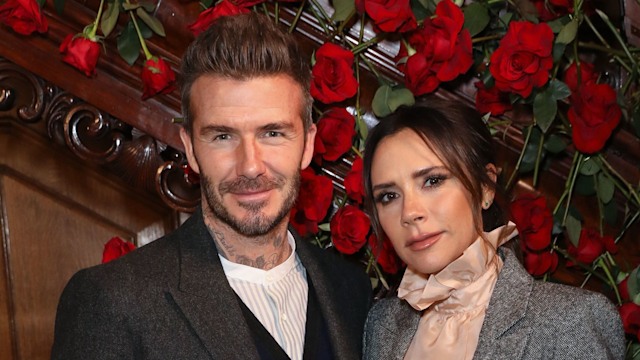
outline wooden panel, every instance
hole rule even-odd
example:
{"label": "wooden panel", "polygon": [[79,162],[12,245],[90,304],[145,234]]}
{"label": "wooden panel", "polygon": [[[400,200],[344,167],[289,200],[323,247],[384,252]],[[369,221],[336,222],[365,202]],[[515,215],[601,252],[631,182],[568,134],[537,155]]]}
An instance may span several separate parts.
{"label": "wooden panel", "polygon": [[62,289],[70,277],[79,269],[100,263],[103,244],[115,235],[134,241],[139,247],[175,228],[178,215],[158,200],[128,186],[96,165],[79,160],[65,148],[52,143],[30,127],[14,122],[0,120],[0,191],[2,242],[0,267],[0,359],[49,359],[52,342],[56,308]]}

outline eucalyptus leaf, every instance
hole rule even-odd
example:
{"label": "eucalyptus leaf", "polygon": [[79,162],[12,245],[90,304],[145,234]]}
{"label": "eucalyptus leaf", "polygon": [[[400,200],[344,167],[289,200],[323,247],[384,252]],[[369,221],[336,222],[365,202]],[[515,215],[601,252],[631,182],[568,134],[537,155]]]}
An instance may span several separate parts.
{"label": "eucalyptus leaf", "polygon": [[553,99],[557,100],[561,100],[566,98],[570,96],[571,95],[571,91],[565,83],[559,80],[555,79],[554,79],[550,82],[549,86],[549,90]]}
{"label": "eucalyptus leaf", "polygon": [[568,215],[565,224],[567,231],[567,233],[569,240],[574,246],[578,246],[580,234],[582,230],[582,225],[580,221],[575,218],[571,215]]}
{"label": "eucalyptus leaf", "polygon": [[554,43],[552,53],[554,62],[556,62],[560,61],[564,54],[566,50],[566,44]]}
{"label": "eucalyptus leaf", "polygon": [[487,8],[478,2],[474,2],[464,7],[463,11],[464,15],[464,26],[470,33],[472,37],[475,36],[481,32],[486,28],[490,21],[490,17]]}
{"label": "eucalyptus leaf", "polygon": [[603,172],[601,172],[597,175],[598,177],[598,186],[597,191],[599,200],[604,204],[608,203],[612,200],[614,193],[615,189],[615,185],[611,179]]}
{"label": "eucalyptus leaf", "polygon": [[355,13],[355,0],[333,0],[334,12],[331,18],[332,21],[340,22],[348,19],[351,15]]}
{"label": "eucalyptus leaf", "polygon": [[[65,1],[66,0],[54,0],[54,7],[58,15],[62,15],[64,11]],[[42,1],[43,4],[40,5],[42,6],[46,1]]]}
{"label": "eucalyptus leaf", "polygon": [[115,1],[107,3],[107,5],[102,17],[100,24],[101,30],[104,36],[108,37],[115,27],[119,16],[120,7],[119,0],[115,0]]}
{"label": "eucalyptus leaf", "polygon": [[557,113],[557,101],[553,97],[550,90],[548,89],[545,91],[537,94],[534,99],[533,108],[534,117],[537,124],[545,134],[553,122]]}
{"label": "eucalyptus leaf", "polygon": [[629,294],[630,298],[635,300],[640,294],[640,274],[639,267],[634,268],[629,275],[627,282],[627,287]]}
{"label": "eucalyptus leaf", "polygon": [[165,37],[165,31],[163,26],[161,22],[155,17],[150,15],[142,8],[137,8],[136,13],[139,17],[153,32],[162,37]]}
{"label": "eucalyptus leaf", "polygon": [[330,232],[330,223],[322,223],[324,224],[319,224],[318,227],[321,230],[326,232]]}
{"label": "eucalyptus leaf", "polygon": [[563,27],[561,31],[558,34],[556,38],[556,43],[563,44],[568,44],[575,40],[577,33],[579,25],[579,21],[576,16],[574,19]]}
{"label": "eucalyptus leaf", "polygon": [[566,149],[567,145],[567,144],[563,138],[555,134],[551,134],[546,140],[544,144],[544,148],[551,153],[556,154],[558,154],[562,152]]}
{"label": "eucalyptus leaf", "polygon": [[132,22],[130,20],[123,29],[117,39],[117,45],[118,51],[121,56],[129,65],[133,65],[136,61],[139,56],[141,47],[135,28]]}
{"label": "eucalyptus leaf", "polygon": [[606,223],[613,226],[617,223],[618,217],[618,210],[617,205],[615,201],[611,201],[607,203],[606,203],[603,208],[603,216]]}
{"label": "eucalyptus leaf", "polygon": [[379,117],[383,117],[388,115],[392,113],[392,111],[389,106],[388,101],[392,90],[390,86],[386,85],[382,85],[384,86],[379,87],[376,92],[372,101],[372,109],[375,115]]}
{"label": "eucalyptus leaf", "polygon": [[574,187],[574,191],[579,195],[586,196],[590,196],[596,194],[595,182],[593,176],[578,175],[576,179]]}
{"label": "eucalyptus leaf", "polygon": [[127,11],[134,10],[141,7],[142,5],[138,3],[130,3],[126,2],[122,4],[123,10]]}
{"label": "eucalyptus leaf", "polygon": [[580,171],[579,169],[580,174],[587,175],[593,175],[597,173],[601,170],[599,164],[592,158],[586,158],[588,159],[584,160],[580,166]]}
{"label": "eucalyptus leaf", "polygon": [[398,108],[403,105],[411,106],[415,103],[415,99],[413,93],[409,90],[405,88],[401,88],[392,90],[388,99],[388,106],[393,113]]}

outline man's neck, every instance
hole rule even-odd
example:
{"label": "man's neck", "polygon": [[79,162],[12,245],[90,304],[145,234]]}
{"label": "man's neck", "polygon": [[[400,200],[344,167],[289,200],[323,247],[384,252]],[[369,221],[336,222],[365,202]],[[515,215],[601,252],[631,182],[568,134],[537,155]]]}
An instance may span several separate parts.
{"label": "man's neck", "polygon": [[219,253],[225,258],[232,262],[266,270],[273,268],[282,263],[288,258],[291,253],[291,247],[288,241],[287,222],[284,221],[267,234],[253,237],[248,237],[238,233],[225,224],[205,217],[205,222],[213,238]]}

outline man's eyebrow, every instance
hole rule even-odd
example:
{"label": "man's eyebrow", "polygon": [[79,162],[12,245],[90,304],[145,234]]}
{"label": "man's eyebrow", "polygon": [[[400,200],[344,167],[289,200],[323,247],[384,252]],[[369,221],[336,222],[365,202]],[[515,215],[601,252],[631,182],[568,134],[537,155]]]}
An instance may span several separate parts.
{"label": "man's eyebrow", "polygon": [[281,121],[279,122],[275,122],[269,123],[259,128],[263,131],[285,130],[290,130],[294,128],[294,125],[290,122],[285,121]]}
{"label": "man's eyebrow", "polygon": [[199,132],[201,136],[202,135],[206,135],[212,133],[232,133],[236,131],[232,127],[221,125],[209,125],[202,127]]}

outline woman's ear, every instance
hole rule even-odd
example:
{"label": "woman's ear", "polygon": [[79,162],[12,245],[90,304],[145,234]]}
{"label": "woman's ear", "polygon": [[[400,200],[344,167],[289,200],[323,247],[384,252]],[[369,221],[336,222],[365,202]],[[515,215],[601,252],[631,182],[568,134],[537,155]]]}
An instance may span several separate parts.
{"label": "woman's ear", "polygon": [[[485,210],[489,208],[493,202],[495,196],[495,192],[494,187],[483,186],[483,195],[481,207]],[[494,184],[497,182],[498,171],[494,164],[490,163],[485,166],[488,176]]]}

